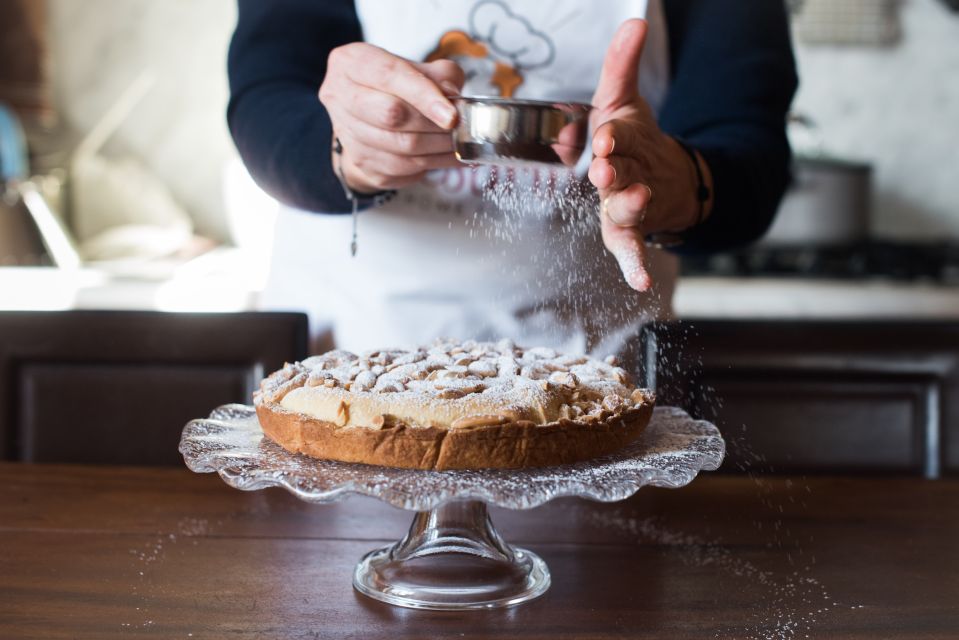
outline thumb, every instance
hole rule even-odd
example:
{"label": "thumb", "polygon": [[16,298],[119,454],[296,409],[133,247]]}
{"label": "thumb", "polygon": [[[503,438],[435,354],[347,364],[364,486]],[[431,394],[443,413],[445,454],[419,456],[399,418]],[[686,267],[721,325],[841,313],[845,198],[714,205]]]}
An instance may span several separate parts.
{"label": "thumb", "polygon": [[622,227],[613,222],[607,214],[603,213],[601,217],[601,231],[604,244],[618,262],[624,278],[628,285],[635,290],[640,292],[649,290],[653,283],[650,275],[646,268],[646,254],[644,240],[640,231],[635,227]]}
{"label": "thumb", "polygon": [[601,110],[610,110],[615,109],[635,99],[639,92],[639,65],[648,30],[647,21],[640,19],[629,19],[620,25],[607,50],[598,85],[593,97],[593,106]]}
{"label": "thumb", "polygon": [[465,82],[465,74],[462,68],[454,62],[446,59],[439,59],[432,62],[424,63],[415,63],[418,69],[440,87],[447,96],[454,96],[460,93]]}

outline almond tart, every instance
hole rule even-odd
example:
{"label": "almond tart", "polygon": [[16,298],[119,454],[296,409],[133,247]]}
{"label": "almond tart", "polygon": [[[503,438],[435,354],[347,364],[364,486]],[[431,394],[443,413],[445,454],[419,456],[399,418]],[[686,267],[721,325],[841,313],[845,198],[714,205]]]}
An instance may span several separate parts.
{"label": "almond tart", "polygon": [[265,378],[254,398],[257,414],[265,435],[287,450],[323,459],[395,467],[434,470],[537,467],[571,463],[614,452],[638,437],[649,422],[655,399],[650,392],[632,385],[626,372],[611,357],[603,361],[583,356],[564,355],[547,348],[520,348],[507,339],[499,342],[445,341],[414,350],[382,350],[356,354],[339,350],[291,364]]}

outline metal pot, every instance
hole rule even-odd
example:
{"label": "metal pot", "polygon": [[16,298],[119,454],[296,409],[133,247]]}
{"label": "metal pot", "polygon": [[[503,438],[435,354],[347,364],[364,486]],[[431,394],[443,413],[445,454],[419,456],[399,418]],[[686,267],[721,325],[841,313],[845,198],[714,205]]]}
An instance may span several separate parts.
{"label": "metal pot", "polygon": [[452,98],[459,114],[458,124],[453,133],[454,149],[457,156],[462,162],[474,164],[516,165],[543,164],[577,166],[589,145],[588,115],[592,107],[583,103],[463,97]]}
{"label": "metal pot", "polygon": [[768,246],[831,246],[857,244],[867,240],[869,232],[871,180],[872,166],[864,163],[821,156],[797,156],[793,166],[794,180],[784,199],[771,228],[760,244]]}

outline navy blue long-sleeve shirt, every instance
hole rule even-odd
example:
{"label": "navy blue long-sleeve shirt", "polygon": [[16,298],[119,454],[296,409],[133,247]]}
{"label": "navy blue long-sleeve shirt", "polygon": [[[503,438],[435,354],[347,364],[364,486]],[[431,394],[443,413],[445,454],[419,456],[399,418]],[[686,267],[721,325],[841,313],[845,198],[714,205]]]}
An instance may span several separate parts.
{"label": "navy blue long-sleeve shirt", "polygon": [[[798,83],[784,6],[780,0],[664,0],[672,71],[670,90],[658,115],[662,130],[682,138],[703,155],[714,177],[714,206],[709,220],[688,232],[681,252],[712,252],[731,248],[759,238],[770,224],[789,179],[790,152],[785,133],[785,117]],[[353,0],[238,0],[239,19],[229,53],[230,102],[228,112],[229,127],[241,156],[257,183],[280,202],[300,209],[329,212],[347,212],[351,208],[333,171],[330,154],[332,131],[330,117],[316,96],[325,74],[331,49],[363,38]]]}

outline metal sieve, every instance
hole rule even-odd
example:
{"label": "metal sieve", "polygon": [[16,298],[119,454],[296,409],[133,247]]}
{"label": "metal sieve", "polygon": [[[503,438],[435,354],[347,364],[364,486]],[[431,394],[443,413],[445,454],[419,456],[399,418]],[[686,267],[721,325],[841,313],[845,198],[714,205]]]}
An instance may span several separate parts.
{"label": "metal sieve", "polygon": [[584,156],[587,169],[591,154],[583,152],[590,150],[589,115],[592,108],[589,104],[569,102],[553,102],[496,98],[459,96],[451,99],[458,110],[459,118],[453,133],[454,150],[459,161],[470,164],[490,164],[511,166],[534,164],[562,165],[577,168],[577,173],[586,173],[579,170]]}

